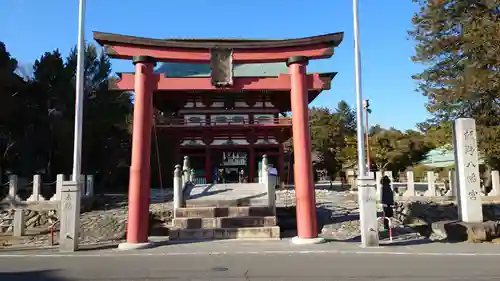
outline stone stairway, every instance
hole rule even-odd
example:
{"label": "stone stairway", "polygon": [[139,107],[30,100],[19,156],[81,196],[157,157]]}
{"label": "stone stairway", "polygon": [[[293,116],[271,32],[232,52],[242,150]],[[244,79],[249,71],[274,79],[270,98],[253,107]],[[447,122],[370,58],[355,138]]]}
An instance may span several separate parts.
{"label": "stone stairway", "polygon": [[[267,207],[267,194],[262,192],[263,189],[248,185],[254,192],[245,192],[245,185],[236,186],[234,190],[228,185],[217,185],[210,188],[211,193],[206,192],[207,187],[204,187],[207,195],[200,197],[198,192],[191,191],[184,208],[177,208],[174,215],[173,226],[170,230],[170,240],[203,240],[226,239],[280,239],[280,230],[278,225],[274,208]],[[225,192],[215,192],[218,190],[225,190]]]}
{"label": "stone stairway", "polygon": [[178,208],[175,212],[175,217],[173,221],[173,227],[170,231],[170,240],[202,240],[225,239],[280,239],[280,230],[277,224],[276,216],[273,209],[265,206],[230,206],[228,207],[196,207]]}

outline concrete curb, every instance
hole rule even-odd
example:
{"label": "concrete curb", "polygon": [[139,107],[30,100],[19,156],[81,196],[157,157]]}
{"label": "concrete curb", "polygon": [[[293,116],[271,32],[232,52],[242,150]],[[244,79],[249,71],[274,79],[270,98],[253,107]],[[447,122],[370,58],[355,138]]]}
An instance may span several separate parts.
{"label": "concrete curb", "polygon": [[63,254],[65,253],[27,254],[0,254],[0,258],[49,258],[88,257],[123,257],[146,256],[161,256],[165,257],[170,256],[193,256],[236,255],[335,255],[387,255],[410,256],[464,256],[468,257],[475,256],[500,256],[500,252],[494,253],[443,252],[426,252],[404,251],[385,251],[374,248],[373,251],[363,250],[305,250],[261,251],[244,251],[226,252],[222,251],[190,252],[148,252],[143,250],[139,251],[115,251],[96,253],[86,253],[84,252]]}

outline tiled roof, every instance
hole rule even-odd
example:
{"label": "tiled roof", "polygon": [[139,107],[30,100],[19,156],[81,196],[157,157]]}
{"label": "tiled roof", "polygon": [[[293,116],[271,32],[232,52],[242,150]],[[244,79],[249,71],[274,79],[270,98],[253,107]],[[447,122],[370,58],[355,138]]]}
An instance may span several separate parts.
{"label": "tiled roof", "polygon": [[[455,163],[454,155],[454,151],[452,149],[442,148],[437,148],[433,150],[432,150],[426,154],[425,159],[419,162],[419,164],[427,166],[429,166],[437,168],[441,168],[453,166]],[[480,164],[484,164],[484,160],[480,156],[479,162]]]}

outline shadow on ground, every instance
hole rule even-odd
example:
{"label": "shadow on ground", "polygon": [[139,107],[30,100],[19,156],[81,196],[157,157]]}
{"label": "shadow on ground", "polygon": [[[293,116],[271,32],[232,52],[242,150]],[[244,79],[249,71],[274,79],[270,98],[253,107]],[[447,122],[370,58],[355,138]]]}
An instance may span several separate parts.
{"label": "shadow on ground", "polygon": [[398,202],[395,208],[395,218],[407,225],[409,225],[422,236],[430,239],[436,242],[444,242],[449,243],[469,241],[470,242],[490,241],[498,237],[500,233],[500,224],[497,222],[500,221],[500,204],[493,202],[483,202],[482,207],[483,219],[484,223],[460,223],[458,211],[458,208],[455,202],[422,202],[417,201],[413,202]]}
{"label": "shadow on ground", "polygon": [[0,280],[7,281],[35,281],[33,280],[40,281],[69,281],[72,279],[62,278],[56,275],[58,271],[54,270],[45,270],[41,271],[18,272],[0,272]]}
{"label": "shadow on ground", "polygon": [[[291,206],[289,207],[277,207],[276,211],[277,219],[277,223],[280,228],[282,238],[289,238],[293,237],[297,235],[297,229],[296,206]],[[333,216],[333,211],[327,207],[319,206],[316,208],[317,220],[317,227],[318,233],[321,233],[324,226],[329,224],[350,221],[359,220],[359,215],[347,215]]]}
{"label": "shadow on ground", "polygon": [[[280,227],[282,238],[289,238],[297,236],[296,210],[295,205],[291,207],[281,207],[277,208],[277,216],[278,224]],[[318,222],[317,228],[319,233],[322,233],[323,226],[333,224],[359,220],[359,215],[354,214],[334,215],[331,209],[326,207],[318,206],[316,210],[317,214]],[[434,241],[422,238],[423,239],[397,240],[409,232],[404,231],[399,233],[396,227],[394,230],[393,237],[394,241],[390,242],[389,231],[379,231],[379,236],[381,245],[404,246],[424,244],[433,243]],[[344,239],[337,239],[329,237],[325,237],[328,243],[339,242],[343,242],[361,243],[361,236],[357,236]],[[382,217],[382,212],[377,215]]]}
{"label": "shadow on ground", "polygon": [[[407,246],[420,245],[433,243],[437,243],[437,241],[433,241],[428,239],[408,240],[396,241],[390,242],[388,239],[389,237],[386,231],[380,231],[379,233],[380,245],[383,246]],[[361,243],[361,236],[357,236],[352,238],[344,240],[326,239],[328,243],[333,242],[342,242]]]}
{"label": "shadow on ground", "polygon": [[[94,211],[103,211],[121,208],[128,206],[128,194],[107,193],[105,194],[99,194],[94,196],[91,204],[88,209]],[[173,200],[173,196],[170,192],[166,192],[160,197],[164,198],[152,198],[150,201],[151,204],[160,203],[164,203],[169,202]]]}

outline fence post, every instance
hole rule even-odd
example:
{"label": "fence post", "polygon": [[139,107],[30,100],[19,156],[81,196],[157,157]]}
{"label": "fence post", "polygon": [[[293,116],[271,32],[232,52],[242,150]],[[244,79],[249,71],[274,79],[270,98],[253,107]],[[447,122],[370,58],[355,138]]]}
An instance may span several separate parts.
{"label": "fence post", "polygon": [[435,183],[436,181],[435,174],[433,171],[429,171],[428,173],[427,171],[427,175],[428,189],[425,191],[424,196],[431,197],[432,197],[436,196],[436,190]]}
{"label": "fence post", "polygon": [[173,186],[174,192],[173,196],[174,206],[174,217],[175,215],[175,209],[180,208],[183,206],[183,187],[182,172],[181,167],[180,165],[176,165],[175,167],[173,179]]}
{"label": "fence post", "polygon": [[[450,171],[448,171],[448,189],[445,193],[444,196],[453,196],[453,183],[452,176],[453,178],[453,173],[450,169]],[[445,186],[446,188],[446,184],[445,182]]]}
{"label": "fence post", "polygon": [[86,194],[84,194],[88,197],[90,197],[94,196],[94,176],[92,175],[87,175],[86,178]]}
{"label": "fence post", "polygon": [[406,172],[407,176],[407,188],[403,195],[403,197],[412,197],[416,195],[415,190],[414,174],[413,171],[408,171]]}
{"label": "fence post", "polygon": [[20,237],[25,235],[25,230],[26,226],[25,221],[25,213],[23,209],[15,209],[14,217],[13,222],[13,236],[16,237]]}
{"label": "fence post", "polygon": [[58,174],[56,178],[56,192],[52,197],[50,200],[51,201],[56,201],[61,200],[61,197],[62,187],[64,179],[64,175],[62,174]]}
{"label": "fence post", "polygon": [[[380,171],[376,171],[375,174],[376,192],[377,199],[378,198],[380,198],[382,190],[382,185],[381,180],[383,176],[383,173]],[[359,193],[359,190],[358,191]]]}
{"label": "fence post", "polygon": [[29,202],[44,201],[45,199],[41,194],[42,179],[41,175],[34,175],[33,178],[33,184],[32,193],[28,199],[26,200]]}
{"label": "fence post", "polygon": [[61,195],[60,214],[60,225],[59,248],[61,252],[73,252],[77,250],[79,243],[80,221],[80,211],[81,197],[82,193],[80,189],[83,185],[83,181],[64,181]]}
{"label": "fence post", "polygon": [[262,158],[262,180],[267,193],[268,201],[268,206],[274,210],[275,213],[276,204],[276,201],[275,180],[274,176],[270,174],[270,172],[268,160],[267,155],[263,155]]}
{"label": "fence post", "polygon": [[17,202],[21,200],[17,194],[18,190],[18,176],[16,175],[10,175],[9,178],[9,187],[8,196],[3,200],[12,204]]}
{"label": "fence post", "polygon": [[81,197],[84,197],[86,193],[86,175],[80,175],[79,180],[79,186],[81,194]]}
{"label": "fence post", "polygon": [[184,156],[182,170],[182,185],[184,186],[189,180],[190,164],[190,160],[188,156]]}
{"label": "fence post", "polygon": [[[275,184],[276,180],[276,176],[274,175],[268,174],[267,179],[267,184],[266,182],[267,187],[268,199],[268,206],[272,208],[275,215],[276,211],[276,186]],[[270,172],[268,171],[267,171],[268,173]]]}
{"label": "fence post", "polygon": [[493,170],[495,171],[491,171],[492,183],[492,189],[488,195],[491,196],[500,196],[500,175],[499,171]]}

